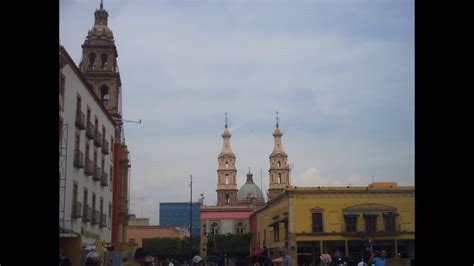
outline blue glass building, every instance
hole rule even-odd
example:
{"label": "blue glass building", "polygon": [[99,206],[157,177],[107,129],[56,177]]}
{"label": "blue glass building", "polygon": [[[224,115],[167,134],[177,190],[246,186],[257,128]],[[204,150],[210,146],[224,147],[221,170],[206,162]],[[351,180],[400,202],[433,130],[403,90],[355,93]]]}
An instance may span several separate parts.
{"label": "blue glass building", "polygon": [[[166,226],[182,227],[189,228],[190,218],[190,202],[166,202],[164,203],[160,203],[159,218],[159,225]],[[200,203],[196,202],[197,203],[192,203],[192,233],[193,237],[200,237]]]}

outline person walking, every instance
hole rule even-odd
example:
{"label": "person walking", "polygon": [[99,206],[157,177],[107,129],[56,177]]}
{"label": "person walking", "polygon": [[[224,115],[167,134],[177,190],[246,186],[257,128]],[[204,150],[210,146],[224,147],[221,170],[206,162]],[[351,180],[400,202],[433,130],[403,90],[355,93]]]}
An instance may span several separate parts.
{"label": "person walking", "polygon": [[372,265],[377,266],[385,266],[385,259],[387,254],[385,250],[380,251],[382,252],[377,251],[376,250],[372,256],[371,256],[369,260],[372,264]]}
{"label": "person walking", "polygon": [[144,249],[143,248],[139,248],[135,251],[134,258],[132,261],[128,261],[122,264],[122,266],[144,266],[146,261],[146,254]]}
{"label": "person walking", "polygon": [[282,248],[281,250],[280,248],[280,254],[281,254],[283,258],[282,262],[282,266],[292,266],[292,262],[291,258],[288,254],[288,252],[286,248]]}

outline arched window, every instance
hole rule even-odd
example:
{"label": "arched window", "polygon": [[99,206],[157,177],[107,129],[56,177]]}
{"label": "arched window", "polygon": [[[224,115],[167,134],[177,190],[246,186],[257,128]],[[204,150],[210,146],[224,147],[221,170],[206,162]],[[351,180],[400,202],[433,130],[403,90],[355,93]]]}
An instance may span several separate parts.
{"label": "arched window", "polygon": [[226,160],[225,164],[225,168],[228,168],[228,162]]}
{"label": "arched window", "polygon": [[225,204],[229,205],[230,203],[230,198],[229,194],[225,194]]}
{"label": "arched window", "polygon": [[227,173],[225,176],[225,183],[226,185],[229,184],[229,177]]}
{"label": "arched window", "polygon": [[102,69],[106,69],[107,67],[107,55],[106,53],[102,53],[101,56],[101,65]]}
{"label": "arched window", "polygon": [[211,225],[211,232],[212,236],[216,235],[218,234],[219,224],[216,222],[212,222]]}
{"label": "arched window", "polygon": [[101,101],[105,104],[107,104],[109,100],[109,90],[107,86],[105,85],[104,84],[101,88],[100,92],[101,98],[100,96]]}
{"label": "arched window", "polygon": [[278,163],[278,167],[281,167],[281,164],[279,160]]}
{"label": "arched window", "polygon": [[281,172],[280,174],[279,172],[278,177],[278,183],[280,183],[281,185],[282,181]]}
{"label": "arched window", "polygon": [[95,61],[96,57],[95,53],[91,52],[89,55],[89,67],[93,69],[94,69],[95,65]]}

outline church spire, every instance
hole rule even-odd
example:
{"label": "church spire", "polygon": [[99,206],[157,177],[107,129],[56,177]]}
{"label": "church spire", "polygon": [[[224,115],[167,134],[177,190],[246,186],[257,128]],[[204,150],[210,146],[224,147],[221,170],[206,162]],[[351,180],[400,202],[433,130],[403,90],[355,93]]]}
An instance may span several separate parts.
{"label": "church spire", "polygon": [[225,127],[222,135],[223,139],[223,147],[221,152],[219,155],[219,157],[221,157],[225,155],[228,155],[235,158],[235,156],[231,149],[230,143],[230,139],[231,135],[229,130],[228,127],[228,120],[227,113],[225,113]]}
{"label": "church spire", "polygon": [[230,139],[231,135],[228,126],[228,122],[227,113],[225,113],[225,126],[224,131],[222,135],[223,139],[223,147],[221,152],[218,156],[218,167],[217,171],[218,175],[218,182],[216,192],[217,192],[218,206],[225,206],[223,205],[235,206],[237,203],[237,191],[236,175],[237,171],[235,166],[236,156],[232,151],[230,145]]}
{"label": "church spire", "polygon": [[108,13],[103,7],[103,0],[101,0],[100,5],[100,9],[97,9],[94,14],[95,18],[95,25],[102,25],[107,26]]}
{"label": "church spire", "polygon": [[270,161],[269,178],[269,199],[272,199],[279,195],[289,184],[289,167],[287,159],[287,155],[283,149],[282,144],[281,138],[283,134],[279,128],[279,121],[278,112],[276,112],[276,127],[273,134],[274,138],[274,147],[272,152],[269,157]]}

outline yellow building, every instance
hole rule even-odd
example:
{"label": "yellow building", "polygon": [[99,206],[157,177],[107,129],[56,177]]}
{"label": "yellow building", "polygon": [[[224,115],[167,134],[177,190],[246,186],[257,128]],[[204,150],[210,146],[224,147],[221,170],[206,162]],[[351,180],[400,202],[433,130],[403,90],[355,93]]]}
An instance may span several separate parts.
{"label": "yellow building", "polygon": [[386,250],[389,258],[401,257],[414,259],[414,197],[415,191],[414,186],[397,186],[397,183],[385,182],[383,183],[373,183],[366,187],[288,187],[282,194],[271,200],[266,205],[255,212],[250,219],[256,221],[256,230],[254,234],[253,248],[268,248],[270,257],[275,258],[279,256],[278,249],[284,247],[288,249],[290,255],[293,259],[293,265],[319,265],[319,256],[324,253],[328,253],[334,258],[340,257],[356,262],[368,258],[373,250]]}

